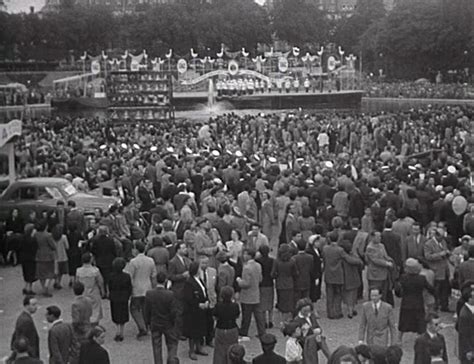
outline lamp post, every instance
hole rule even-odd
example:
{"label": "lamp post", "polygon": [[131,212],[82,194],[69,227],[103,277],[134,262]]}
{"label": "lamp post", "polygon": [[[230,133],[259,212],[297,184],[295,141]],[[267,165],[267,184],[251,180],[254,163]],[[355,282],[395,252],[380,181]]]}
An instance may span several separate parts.
{"label": "lamp post", "polygon": [[[80,57],[81,61],[82,61],[83,69],[83,78],[85,74],[85,64],[87,57],[87,52],[84,52],[83,56]],[[83,92],[84,98],[86,95],[86,81],[84,81]]]}

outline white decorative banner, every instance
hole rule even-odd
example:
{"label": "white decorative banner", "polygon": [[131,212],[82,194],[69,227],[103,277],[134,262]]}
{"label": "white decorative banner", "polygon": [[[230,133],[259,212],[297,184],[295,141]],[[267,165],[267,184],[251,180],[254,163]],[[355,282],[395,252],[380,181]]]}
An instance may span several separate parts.
{"label": "white decorative banner", "polygon": [[0,148],[2,147],[10,141],[13,137],[17,136],[21,136],[22,132],[22,121],[17,119],[15,119],[6,124],[0,124]]}
{"label": "white decorative banner", "polygon": [[239,65],[238,64],[235,60],[231,60],[228,65],[228,72],[233,76],[234,76],[238,73],[239,69]]}
{"label": "white decorative banner", "polygon": [[91,62],[91,72],[94,74],[99,74],[101,70],[101,66],[99,61],[97,60],[95,60]]}
{"label": "white decorative banner", "polygon": [[288,62],[287,58],[283,57],[280,57],[278,60],[278,68],[280,72],[285,73],[288,69]]}
{"label": "white decorative banner", "polygon": [[138,61],[135,59],[134,58],[131,62],[130,66],[130,70],[135,72],[139,71],[139,61]]}
{"label": "white decorative banner", "polygon": [[327,65],[329,71],[334,71],[336,67],[336,60],[334,56],[331,56],[328,58]]}
{"label": "white decorative banner", "polygon": [[188,69],[188,65],[186,60],[181,58],[181,59],[178,60],[177,65],[177,69],[180,74],[184,74],[187,70]]}

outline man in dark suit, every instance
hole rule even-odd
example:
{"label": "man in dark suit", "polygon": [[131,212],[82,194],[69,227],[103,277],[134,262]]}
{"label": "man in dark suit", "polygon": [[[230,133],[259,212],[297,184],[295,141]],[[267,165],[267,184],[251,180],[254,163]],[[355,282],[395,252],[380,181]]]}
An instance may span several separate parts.
{"label": "man in dark suit", "polygon": [[[440,320],[438,315],[434,313],[429,313],[426,318],[427,328],[426,332],[418,337],[415,342],[414,351],[415,349],[415,355],[414,364],[448,363],[448,358],[446,348],[446,343],[444,337],[439,332],[440,328]],[[463,364],[472,362],[460,362]]]}
{"label": "man in dark suit", "polygon": [[29,355],[33,358],[40,358],[39,349],[39,337],[32,316],[37,310],[38,306],[37,307],[38,300],[33,296],[28,295],[24,297],[23,302],[24,310],[19,316],[16,322],[15,329],[12,337],[11,344],[11,348],[14,352],[14,344],[18,339],[22,337],[26,339],[28,343],[28,351]]}
{"label": "man in dark suit", "polygon": [[252,364],[286,364],[285,358],[275,353],[274,350],[277,341],[275,336],[273,334],[265,333],[260,339],[263,353],[253,359]]}
{"label": "man in dark suit", "polygon": [[420,260],[424,258],[424,254],[423,250],[426,239],[421,233],[421,229],[418,222],[414,222],[411,228],[411,234],[407,238],[406,251],[404,255],[407,259],[410,258],[414,258]]}
{"label": "man in dark suit", "polygon": [[295,280],[295,288],[294,286],[295,294],[295,302],[302,298],[309,298],[310,291],[311,285],[311,279],[313,271],[313,257],[309,254],[305,252],[306,244],[304,241],[298,241],[298,253],[291,258],[295,261],[295,263],[298,273],[298,275]]}
{"label": "man in dark suit", "polygon": [[343,267],[342,263],[344,252],[343,248],[338,245],[338,232],[331,232],[328,237],[330,241],[329,245],[324,246],[322,254],[324,263],[324,276],[326,285],[327,307],[328,319],[338,319],[343,317],[342,310],[342,290],[344,282]]}
{"label": "man in dark suit", "polygon": [[147,327],[150,327],[152,338],[153,351],[155,364],[162,364],[162,337],[164,334],[166,342],[168,355],[167,362],[173,362],[177,359],[178,337],[178,333],[176,327],[177,320],[179,313],[174,292],[165,288],[166,280],[166,274],[163,272],[158,272],[157,277],[157,285],[155,289],[147,291],[145,299],[145,310],[144,317]]}
{"label": "man in dark suit", "polygon": [[[171,291],[175,292],[176,303],[179,311],[176,325],[180,336],[181,335],[183,326],[182,316],[184,304],[183,299],[183,291],[185,282],[189,276],[189,267],[191,262],[187,255],[187,244],[181,241],[178,244],[176,255],[170,260],[168,267],[168,276],[171,283]],[[180,337],[180,339],[185,339],[184,337]]]}
{"label": "man in dark suit", "polygon": [[67,364],[70,360],[70,354],[73,343],[73,334],[72,325],[65,323],[60,319],[61,311],[58,306],[50,306],[46,308],[46,316],[47,322],[51,324],[48,335],[49,363],[52,364]]}
{"label": "man in dark suit", "polygon": [[468,253],[469,259],[461,263],[458,268],[458,287],[462,288],[468,282],[474,282],[474,246],[469,246],[468,251]]}
{"label": "man in dark suit", "polygon": [[112,264],[113,260],[117,257],[117,253],[115,244],[114,240],[110,236],[108,227],[104,225],[100,225],[98,229],[98,234],[92,239],[91,244],[91,252],[94,256],[96,264],[104,280],[104,285],[106,293],[107,295],[108,291],[108,285],[109,277],[112,271]]}
{"label": "man in dark suit", "polygon": [[474,289],[468,289],[463,296],[465,302],[460,311],[456,326],[458,333],[458,344],[459,346],[458,351],[461,364],[471,364],[474,356],[474,314],[473,310],[474,306]]}
{"label": "man in dark suit", "polygon": [[321,236],[318,234],[310,236],[307,247],[306,248],[306,252],[312,256],[313,260],[313,269],[311,273],[311,278],[310,297],[313,302],[317,302],[321,297],[322,271],[322,259],[320,251],[321,241]]}
{"label": "man in dark suit", "polygon": [[224,210],[222,209],[218,209],[217,214],[217,219],[213,221],[211,221],[211,224],[213,228],[217,229],[221,238],[224,243],[231,240],[232,225],[231,225],[223,219],[224,215]]}
{"label": "man in dark suit", "polygon": [[394,262],[396,267],[398,268],[398,272],[401,272],[402,268],[403,268],[402,251],[401,237],[397,234],[392,231],[392,223],[389,219],[385,223],[385,228],[382,233],[382,243],[385,247],[387,254],[392,258]]}

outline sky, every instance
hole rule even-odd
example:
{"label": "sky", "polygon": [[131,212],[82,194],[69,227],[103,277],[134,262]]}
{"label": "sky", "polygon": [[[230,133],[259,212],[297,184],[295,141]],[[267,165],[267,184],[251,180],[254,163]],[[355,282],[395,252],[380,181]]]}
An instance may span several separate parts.
{"label": "sky", "polygon": [[5,3],[7,7],[7,11],[12,13],[25,12],[29,12],[30,6],[34,6],[35,10],[35,11],[39,11],[44,6],[45,2],[45,0],[3,0]]}

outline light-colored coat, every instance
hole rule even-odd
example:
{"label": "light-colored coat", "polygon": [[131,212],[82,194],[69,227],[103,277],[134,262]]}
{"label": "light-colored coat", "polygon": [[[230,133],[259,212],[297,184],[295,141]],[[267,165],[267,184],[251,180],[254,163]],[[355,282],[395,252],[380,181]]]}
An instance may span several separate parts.
{"label": "light-colored coat", "polygon": [[387,265],[388,262],[393,262],[391,258],[388,255],[383,244],[379,243],[380,244],[369,243],[367,247],[365,255],[367,264],[367,280],[378,280],[383,281],[388,278],[389,268]]}
{"label": "light-colored coat", "polygon": [[373,302],[369,301],[364,303],[362,307],[361,318],[359,329],[359,341],[367,342],[367,345],[378,345],[386,347],[396,343],[397,331],[395,324],[395,318],[392,306],[385,302],[381,301],[377,316],[375,313]]}
{"label": "light-colored coat", "polygon": [[256,304],[260,303],[260,292],[259,285],[262,280],[262,269],[260,264],[253,260],[249,260],[243,267],[242,275],[242,279],[238,282],[241,289],[240,294],[240,302],[244,304]]}
{"label": "light-colored coat", "polygon": [[207,275],[206,276],[206,281],[205,279],[206,284],[207,294],[211,309],[212,308],[216,305],[217,301],[217,294],[216,290],[217,282],[217,271],[216,269],[211,267],[207,267],[205,272],[202,273]]}
{"label": "light-colored coat", "polygon": [[435,274],[435,280],[443,280],[448,279],[449,275],[448,255],[443,254],[444,251],[448,251],[447,245],[445,240],[443,238],[439,243],[434,239],[428,239],[424,245],[424,256],[430,268]]}

